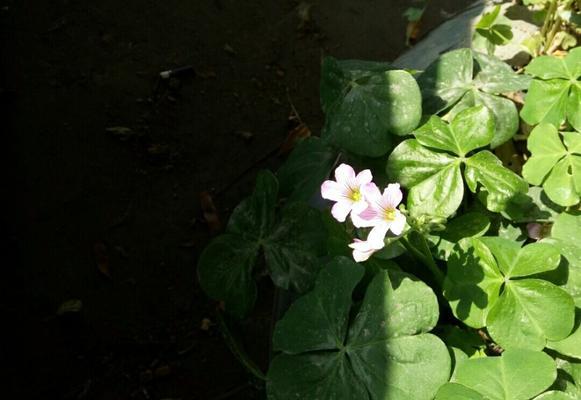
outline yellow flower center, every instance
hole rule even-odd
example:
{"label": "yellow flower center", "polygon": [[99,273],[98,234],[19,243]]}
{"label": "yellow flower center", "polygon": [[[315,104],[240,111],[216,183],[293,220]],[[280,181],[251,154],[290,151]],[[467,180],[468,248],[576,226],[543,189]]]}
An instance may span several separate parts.
{"label": "yellow flower center", "polygon": [[351,197],[353,201],[357,202],[361,200],[362,196],[360,192],[358,191],[353,191]]}
{"label": "yellow flower center", "polygon": [[384,216],[385,220],[390,221],[391,221],[395,220],[396,214],[396,210],[394,209],[388,209],[384,211]]}

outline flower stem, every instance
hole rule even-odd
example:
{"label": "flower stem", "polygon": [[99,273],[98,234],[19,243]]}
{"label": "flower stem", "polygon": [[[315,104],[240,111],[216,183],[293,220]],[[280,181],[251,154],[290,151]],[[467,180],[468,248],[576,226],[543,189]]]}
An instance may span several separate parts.
{"label": "flower stem", "polygon": [[407,234],[414,233],[420,237],[422,242],[421,245],[424,249],[420,249],[413,245],[409,239],[403,238],[405,237],[400,238],[401,242],[407,250],[428,268],[434,276],[436,283],[441,290],[442,286],[443,288],[444,274],[435,262],[432,256],[428,246],[424,238],[420,233],[413,231]]}

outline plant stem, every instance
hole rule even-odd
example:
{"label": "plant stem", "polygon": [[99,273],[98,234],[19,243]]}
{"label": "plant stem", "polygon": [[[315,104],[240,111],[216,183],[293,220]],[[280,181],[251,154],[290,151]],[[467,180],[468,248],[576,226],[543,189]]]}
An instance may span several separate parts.
{"label": "plant stem", "polygon": [[[431,254],[425,256],[424,252],[414,246],[405,238],[401,236],[400,240],[404,247],[417,258],[426,266],[430,269],[436,281],[436,283],[440,289],[443,287],[444,275],[433,259]],[[422,238],[423,240],[423,236],[418,233]]]}
{"label": "plant stem", "polygon": [[247,370],[260,380],[266,381],[266,376],[255,363],[248,355],[243,349],[236,339],[231,333],[221,312],[217,311],[216,315],[218,324],[223,335],[225,341],[229,348],[235,356]]}
{"label": "plant stem", "polygon": [[543,40],[543,44],[541,46],[538,53],[543,54],[548,48],[547,32],[551,32],[555,29],[553,24],[553,20],[556,13],[558,4],[558,0],[553,0],[550,4],[540,33]]}

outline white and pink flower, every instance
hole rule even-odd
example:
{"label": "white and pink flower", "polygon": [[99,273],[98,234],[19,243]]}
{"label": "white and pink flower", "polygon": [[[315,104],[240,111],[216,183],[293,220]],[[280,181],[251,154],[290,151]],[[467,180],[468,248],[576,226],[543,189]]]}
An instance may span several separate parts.
{"label": "white and pink flower", "polygon": [[353,257],[355,261],[360,262],[366,261],[375,252],[385,247],[384,238],[390,230],[396,236],[402,234],[406,223],[406,218],[397,208],[403,197],[399,184],[389,184],[382,194],[377,186],[372,182],[372,176],[370,170],[365,170],[356,175],[352,167],[346,164],[340,164],[335,171],[335,181],[327,180],[321,185],[321,194],[324,199],[335,201],[331,211],[334,218],[340,222],[344,222],[350,213],[353,225],[359,228],[367,227],[372,228],[366,240],[355,239],[349,246],[353,251]]}
{"label": "white and pink flower", "polygon": [[329,180],[322,183],[321,190],[321,194],[324,199],[331,200],[336,202],[333,206],[331,212],[334,218],[340,222],[344,222],[350,213],[357,215],[368,207],[361,191],[363,186],[370,183],[372,179],[371,171],[367,169],[356,175],[352,167],[346,164],[340,164],[335,171],[335,181]]}

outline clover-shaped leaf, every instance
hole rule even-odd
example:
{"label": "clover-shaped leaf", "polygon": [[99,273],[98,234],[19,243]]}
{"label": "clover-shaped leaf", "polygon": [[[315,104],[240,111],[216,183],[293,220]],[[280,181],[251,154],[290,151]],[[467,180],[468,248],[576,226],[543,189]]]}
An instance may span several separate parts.
{"label": "clover-shaped leaf", "polygon": [[339,146],[356,154],[374,157],[384,155],[391,147],[392,140],[390,134],[405,135],[412,131],[420,122],[421,114],[421,95],[415,79],[407,72],[400,70],[391,70],[386,64],[355,61],[338,61],[328,56],[322,63],[321,97],[322,107],[326,115],[326,124],[322,137],[330,140]]}
{"label": "clover-shaped leaf", "polygon": [[309,290],[318,271],[318,257],[324,254],[326,249],[326,233],[319,212],[301,203],[292,203],[283,209],[281,217],[278,223],[275,217],[275,209],[278,192],[278,184],[276,178],[269,171],[262,171],[258,176],[255,190],[253,195],[242,201],[232,213],[225,234],[217,237],[203,250],[198,262],[198,274],[200,285],[209,296],[215,299],[224,301],[226,310],[237,317],[242,317],[248,314],[256,300],[256,284],[253,278],[253,272],[259,254],[262,248],[272,280],[277,286],[299,292]]}
{"label": "clover-shaped leaf", "polygon": [[475,193],[481,185],[480,197],[490,211],[501,211],[512,198],[527,191],[528,185],[518,175],[503,167],[500,161],[490,151],[481,151],[469,157],[468,153],[489,144],[493,137],[494,126],[493,117],[489,109],[483,106],[467,108],[456,115],[449,125],[436,116],[432,116],[429,121],[414,132],[416,138],[405,140],[396,147],[389,157],[387,171],[391,178],[410,190],[408,196],[408,207],[413,215],[429,214],[446,218],[456,211],[462,200],[464,192],[461,169],[461,164],[465,164],[464,176],[469,189]]}
{"label": "clover-shaped leaf", "polygon": [[581,131],[581,47],[577,47],[569,52],[567,56],[563,59],[552,56],[543,56],[535,58],[524,70],[535,78],[530,85],[521,114],[524,121],[532,125],[544,122],[559,127],[566,119],[576,130]]}
{"label": "clover-shaped leaf", "polygon": [[529,137],[527,145],[533,156],[523,165],[523,177],[530,183],[538,186],[542,185],[549,199],[562,206],[570,206],[578,203],[581,195],[581,132],[562,132],[563,141],[554,125],[543,123],[534,128]]}
{"label": "clover-shaped leaf", "polygon": [[539,351],[545,347],[547,340],[556,341],[566,338],[572,331],[574,320],[574,300],[565,290],[545,280],[535,278],[531,276],[556,269],[560,261],[560,255],[555,247],[546,243],[534,243],[521,248],[518,243],[498,237],[485,237],[462,243],[448,261],[448,274],[444,283],[444,295],[449,301],[455,316],[476,329],[485,326],[493,339],[504,348],[526,348]]}
{"label": "clover-shaped leaf", "polygon": [[[438,307],[436,297],[429,287],[407,274],[395,271],[379,271],[368,286],[363,302],[358,309],[353,306],[351,293],[364,274],[364,267],[340,256],[321,270],[313,290],[295,302],[276,326],[273,340],[275,349],[282,352],[272,361],[268,374],[267,392],[270,400],[294,398],[309,400],[319,399],[352,400],[396,398],[400,400],[431,400],[440,386],[448,380],[450,371],[450,358],[445,346],[439,338],[427,332],[434,327],[438,318]],[[353,322],[349,323],[351,310],[357,310]]]}
{"label": "clover-shaped leaf", "polygon": [[498,94],[522,90],[528,87],[531,78],[515,74],[507,64],[492,56],[488,56],[468,49],[459,49],[444,54],[435,61],[417,78],[422,92],[424,113],[434,114],[454,107],[450,111],[452,117],[467,108],[479,105],[483,105],[489,108],[494,115],[495,132],[490,144],[494,148],[505,142],[515,134],[518,128],[518,115],[515,105],[508,99],[498,96]]}
{"label": "clover-shaped leaf", "polygon": [[435,400],[527,400],[546,390],[553,382],[557,375],[557,369],[554,361],[546,353],[522,349],[506,350],[500,357],[487,357],[465,360],[459,364],[451,381],[440,388]]}

